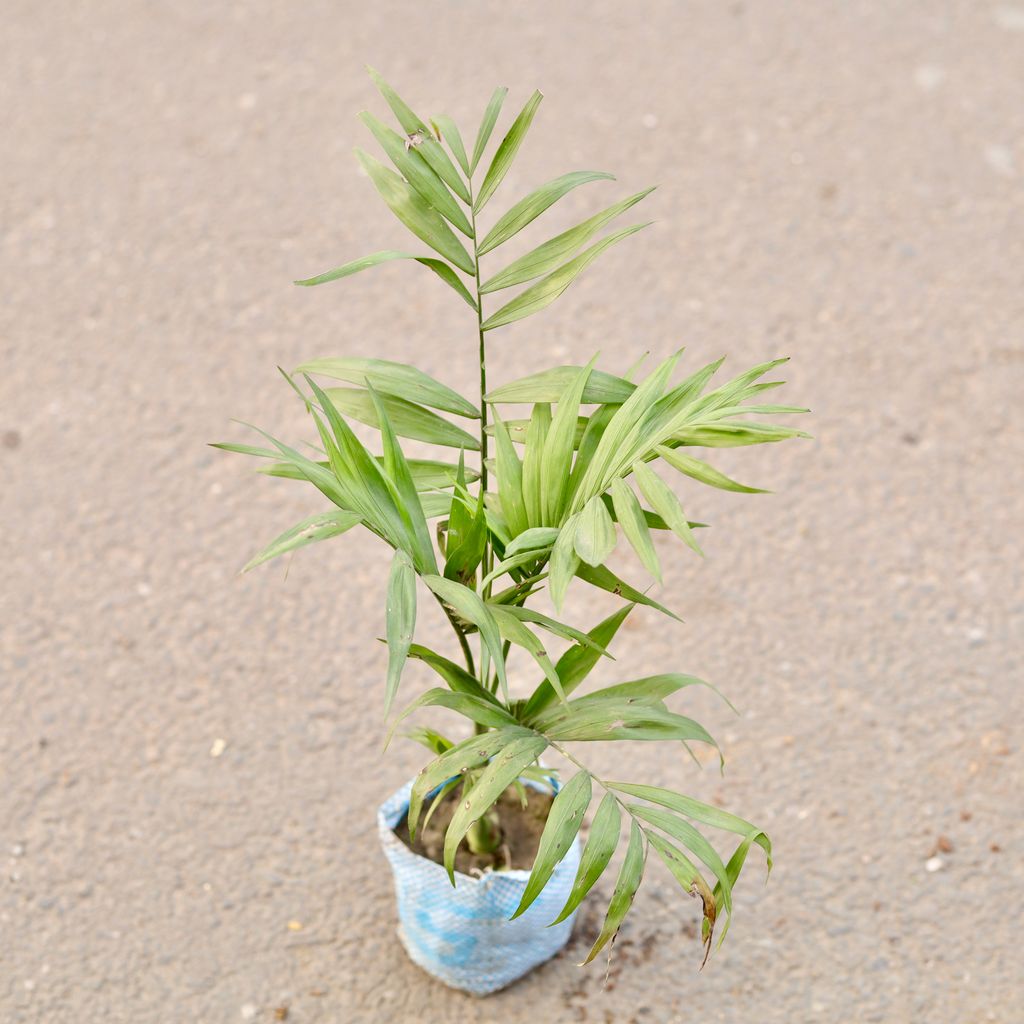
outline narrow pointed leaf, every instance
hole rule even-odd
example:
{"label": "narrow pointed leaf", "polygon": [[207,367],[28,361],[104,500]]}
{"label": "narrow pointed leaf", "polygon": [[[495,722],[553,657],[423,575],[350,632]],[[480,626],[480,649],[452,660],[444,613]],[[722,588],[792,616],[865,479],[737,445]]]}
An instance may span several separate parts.
{"label": "narrow pointed leaf", "polygon": [[586,771],[580,771],[560,789],[551,806],[531,872],[519,904],[510,919],[520,916],[536,899],[549,881],[558,863],[565,857],[581,827],[592,794],[591,777]]}
{"label": "narrow pointed leaf", "polygon": [[[514,381],[490,391],[484,399],[490,404],[507,403],[557,403],[574,383],[583,367],[577,366],[559,366]],[[620,404],[629,398],[636,386],[620,377],[603,371],[592,369],[588,377],[580,399],[581,404]]]}
{"label": "narrow pointed leaf", "polygon": [[514,740],[497,753],[481,774],[468,794],[453,815],[445,836],[444,851],[444,866],[454,886],[454,861],[457,848],[474,822],[488,810],[510,784],[518,779],[523,770],[537,760],[548,744],[543,737],[532,735]]}
{"label": "narrow pointed leaf", "polygon": [[551,424],[551,411],[549,405],[539,404],[534,406],[526,436],[522,467],[522,481],[523,495],[529,526],[534,527],[553,524],[545,523],[543,508],[543,496],[542,473],[544,448]]}
{"label": "narrow pointed leaf", "polygon": [[654,450],[669,465],[695,480],[723,490],[741,493],[769,493],[762,489],[743,485],[725,475],[707,463],[663,446],[659,446]]}
{"label": "narrow pointed leaf", "polygon": [[687,821],[663,809],[635,804],[629,804],[629,810],[638,817],[661,830],[680,843],[691,852],[712,871],[722,888],[723,903],[728,914],[732,912],[732,883],[727,873],[725,864],[717,852],[700,832]]}
{"label": "narrow pointed leaf", "polygon": [[618,803],[613,794],[606,793],[599,806],[590,829],[588,838],[582,854],[577,874],[565,906],[551,925],[557,924],[570,916],[590,891],[607,866],[618,844],[621,824]]}
{"label": "narrow pointed leaf", "polygon": [[[591,645],[578,644],[568,648],[555,665],[564,693],[569,694],[581,684],[606,651],[618,630],[634,606],[630,604],[619,609],[587,633]],[[557,700],[557,694],[546,680],[534,692],[525,705],[523,719],[529,722]]]}
{"label": "narrow pointed leaf", "polygon": [[579,524],[574,541],[576,552],[583,561],[591,566],[598,566],[605,562],[616,546],[616,532],[612,520],[604,503],[600,497],[594,497],[589,501],[580,514]]}
{"label": "narrow pointed leaf", "polygon": [[385,716],[388,713],[398,688],[402,671],[411,645],[416,616],[415,572],[410,558],[404,551],[398,550],[394,556],[389,580],[386,607],[386,634],[389,653],[385,702]]}
{"label": "narrow pointed leaf", "polygon": [[[478,440],[466,431],[440,416],[417,404],[395,396],[381,396],[381,401],[396,435],[449,447],[476,450],[480,447]],[[369,392],[355,388],[329,388],[327,394],[338,409],[355,419],[368,425],[379,429],[380,423],[377,411]]]}
{"label": "narrow pointed leaf", "polygon": [[474,201],[474,209],[477,214],[482,210],[509,170],[531,124],[537,109],[543,97],[539,91],[535,91],[513,123],[508,132],[500,144],[486,173],[479,192]]}
{"label": "narrow pointed leaf", "polygon": [[478,131],[470,164],[470,174],[474,173],[489,140],[508,91],[507,87],[499,87],[493,93],[486,108]]}
{"label": "narrow pointed leaf", "polygon": [[485,294],[520,284],[549,273],[570,257],[608,223],[648,195],[654,188],[650,188],[633,195],[553,238],[527,253],[484,282],[480,290]]}
{"label": "narrow pointed leaf", "polygon": [[464,202],[469,203],[469,193],[463,180],[443,149],[433,136],[431,128],[415,113],[374,69],[368,68],[369,74],[406,133],[411,145],[419,151],[430,166]]}
{"label": "narrow pointed leaf", "polygon": [[625,859],[620,870],[601,931],[586,959],[581,966],[591,962],[605,946],[617,933],[632,904],[633,899],[642,879],[644,869],[645,853],[643,833],[637,823],[632,821],[630,839]]}
{"label": "narrow pointed leaf", "polygon": [[580,565],[577,570],[576,575],[581,579],[603,590],[621,597],[625,600],[653,608],[674,619],[682,621],[675,613],[622,580],[604,566],[596,567]]}
{"label": "narrow pointed leaf", "polygon": [[495,668],[506,702],[508,697],[507,680],[500,633],[494,618],[479,596],[473,591],[457,582],[433,575],[428,575],[423,577],[425,583],[439,598],[451,607],[458,615],[477,626],[484,644],[495,664]]}
{"label": "narrow pointed leaf", "polygon": [[570,191],[583,184],[598,180],[614,180],[614,175],[602,172],[581,171],[568,173],[547,183],[529,194],[517,203],[502,216],[484,238],[478,249],[478,255],[483,255],[505,242],[529,224]]}
{"label": "narrow pointed leaf", "polygon": [[571,470],[580,402],[596,357],[587,365],[579,370],[574,380],[559,400],[552,423],[544,442],[540,481],[542,522],[555,523],[562,521],[565,508],[567,487]]}
{"label": "narrow pointed leaf", "polygon": [[419,708],[430,706],[439,706],[455,711],[469,720],[490,728],[501,728],[516,724],[516,720],[506,711],[498,705],[481,697],[440,688],[433,688],[422,695],[410,704],[397,716],[388,733],[386,745],[388,744],[400,723]]}
{"label": "narrow pointed leaf", "polygon": [[627,539],[648,571],[660,582],[662,577],[659,560],[640,504],[632,490],[622,479],[617,477],[613,480],[610,491],[616,517]]}
{"label": "narrow pointed leaf", "polygon": [[468,274],[474,273],[474,264],[469,255],[440,214],[436,211],[402,178],[365,152],[357,149],[357,156],[380,195],[402,223],[414,234],[451,263]]}
{"label": "narrow pointed leaf", "polygon": [[392,490],[396,506],[414,543],[415,569],[424,572],[436,572],[437,566],[432,542],[427,522],[410,468],[388,418],[381,398],[370,385],[370,391],[375,407],[382,437],[384,474]]}
{"label": "narrow pointed leaf", "polygon": [[396,168],[427,204],[469,238],[474,238],[471,224],[442,180],[427,163],[416,147],[406,145],[407,141],[372,115],[364,111],[358,116],[374,136]]}
{"label": "narrow pointed leaf", "polygon": [[442,260],[436,258],[416,255],[394,250],[383,250],[350,262],[332,270],[308,279],[297,280],[293,283],[302,286],[314,286],[343,278],[380,264],[395,260],[412,260],[426,267],[432,271],[459,294],[475,312],[477,308],[476,301],[451,266]]}
{"label": "narrow pointed leaf", "polygon": [[487,763],[498,751],[519,739],[536,736],[530,731],[518,726],[505,728],[469,737],[435,759],[422,769],[413,784],[407,817],[411,835],[414,839],[423,803],[429,794],[452,778],[460,776]]}
{"label": "narrow pointed leaf", "polygon": [[552,527],[533,527],[518,535],[514,539],[506,548],[506,555],[514,555],[525,551],[550,548],[558,538],[559,532],[558,528]]}
{"label": "narrow pointed leaf", "polygon": [[452,691],[482,698],[498,706],[498,699],[484,688],[474,676],[461,666],[425,647],[414,643],[410,647],[409,656],[422,661],[433,669],[447,684]]}
{"label": "narrow pointed leaf", "polygon": [[526,289],[488,318],[482,326],[485,331],[509,324],[541,311],[554,302],[591,263],[610,246],[648,226],[650,222],[623,229],[603,239],[560,267],[537,283]]}
{"label": "narrow pointed leaf", "polygon": [[717,914],[715,898],[699,870],[684,853],[671,843],[653,831],[646,831],[649,842],[683,890],[692,896],[697,896],[702,900],[703,908],[702,939],[705,949],[705,961],[710,947]]}
{"label": "narrow pointed leaf", "polygon": [[[496,418],[494,425],[496,442],[496,473],[498,484],[498,492],[502,513],[512,536],[519,537],[528,527],[528,520],[523,492],[522,466],[504,423],[500,418]],[[506,555],[516,554],[506,549]]]}
{"label": "narrow pointed leaf", "polygon": [[538,636],[507,608],[494,604],[488,606],[496,622],[502,638],[524,649],[533,657],[560,698],[565,699],[563,690],[554,665]]}
{"label": "narrow pointed leaf", "polygon": [[246,564],[242,571],[246,572],[269,560],[312,543],[340,535],[361,522],[361,518],[357,513],[341,510],[337,510],[310,517],[280,535]]}
{"label": "narrow pointed leaf", "polygon": [[652,506],[663,518],[673,532],[698,554],[703,555],[676,495],[655,472],[643,463],[638,462],[633,464],[633,472],[642,493]]}
{"label": "narrow pointed leaf", "polygon": [[443,142],[447,143],[450,150],[455,157],[464,173],[468,177],[471,171],[461,133],[453,119],[446,115],[437,115],[435,121],[441,132]]}
{"label": "narrow pointed leaf", "polygon": [[322,359],[311,359],[297,368],[296,373],[314,374],[353,384],[371,384],[381,393],[409,401],[470,419],[479,419],[480,411],[475,405],[453,389],[405,362],[394,362],[389,359],[376,359],[357,356],[342,356]]}
{"label": "narrow pointed leaf", "polygon": [[579,516],[573,516],[565,522],[561,528],[559,536],[553,548],[549,562],[549,583],[552,602],[557,612],[561,611],[565,596],[572,578],[580,568],[580,560],[575,551],[575,538],[579,523]]}
{"label": "narrow pointed leaf", "polygon": [[765,852],[769,869],[772,863],[771,853],[772,849],[770,840],[764,832],[749,822],[721,809],[660,787],[620,782],[609,782],[608,787],[615,790],[662,806],[707,825],[743,836],[760,846]]}

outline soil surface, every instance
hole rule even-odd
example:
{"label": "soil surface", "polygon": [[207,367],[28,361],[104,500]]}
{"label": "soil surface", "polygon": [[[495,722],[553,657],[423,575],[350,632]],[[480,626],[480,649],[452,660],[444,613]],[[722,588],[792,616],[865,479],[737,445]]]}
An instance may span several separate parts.
{"label": "soil surface", "polygon": [[[493,854],[474,854],[464,839],[456,851],[455,868],[465,874],[478,874],[485,870],[531,869],[553,799],[551,795],[526,788],[528,803],[524,809],[517,791],[510,786],[495,804],[501,836],[500,844]],[[446,829],[461,800],[461,792],[457,787],[443,798],[425,827],[418,830],[415,841],[410,841],[407,816],[402,818],[394,831],[415,853],[442,864]]]}

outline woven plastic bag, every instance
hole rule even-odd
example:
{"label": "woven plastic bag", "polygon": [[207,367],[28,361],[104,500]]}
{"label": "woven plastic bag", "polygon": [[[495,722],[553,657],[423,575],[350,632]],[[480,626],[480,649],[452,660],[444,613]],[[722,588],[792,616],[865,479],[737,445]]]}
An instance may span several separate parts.
{"label": "woven plastic bag", "polygon": [[[412,780],[381,805],[378,812],[379,839],[394,874],[399,920],[398,935],[412,961],[447,985],[475,995],[485,995],[501,989],[553,956],[568,942],[576,913],[557,925],[548,927],[561,911],[571,890],[581,858],[578,836],[531,907],[514,921],[507,920],[518,906],[529,877],[527,870],[488,871],[478,878],[456,872],[454,889],[443,866],[414,853],[393,831],[408,809]],[[544,786],[523,779],[526,786],[544,792]]]}

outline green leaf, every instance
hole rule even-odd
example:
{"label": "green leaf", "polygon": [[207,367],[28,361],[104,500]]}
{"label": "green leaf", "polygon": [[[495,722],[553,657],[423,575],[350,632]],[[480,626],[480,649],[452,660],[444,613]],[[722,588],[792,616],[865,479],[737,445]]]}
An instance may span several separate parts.
{"label": "green leaf", "polygon": [[477,307],[476,302],[462,281],[450,266],[443,261],[435,258],[416,255],[394,250],[383,250],[349,262],[335,269],[307,279],[297,280],[293,283],[302,286],[314,286],[346,277],[382,263],[397,260],[413,260],[430,269],[459,294],[475,311]]}
{"label": "green leaf", "polygon": [[400,173],[428,204],[469,238],[474,238],[473,228],[441,178],[436,174],[416,147],[406,145],[407,141],[368,112],[364,111],[359,116],[384,150]]}
{"label": "green leaf", "polygon": [[574,883],[565,906],[551,925],[560,923],[571,915],[590,891],[607,866],[618,844],[621,823],[618,803],[613,794],[606,793],[593,820]]}
{"label": "green leaf", "polygon": [[376,86],[392,110],[413,146],[417,149],[429,165],[464,202],[468,203],[470,199],[466,186],[454,166],[432,134],[430,127],[415,113],[373,68],[367,69]]}
{"label": "green leaf", "polygon": [[450,822],[445,836],[444,851],[444,865],[450,880],[454,886],[454,861],[457,848],[474,822],[488,810],[510,784],[517,780],[523,770],[537,760],[548,744],[543,737],[532,735],[513,740],[499,752],[483,771],[464,800],[459,805]]}
{"label": "green leaf", "polygon": [[552,423],[544,442],[541,472],[541,507],[542,521],[548,523],[561,522],[565,510],[567,486],[571,471],[576,429],[581,399],[596,357],[588,365],[580,369],[575,379],[559,400]]}
{"label": "green leaf", "polygon": [[693,550],[703,557],[703,553],[696,540],[676,495],[653,470],[640,461],[633,464],[633,472],[642,493],[654,508],[663,518],[671,530]]}
{"label": "green leaf", "polygon": [[437,566],[429,529],[412,474],[384,408],[383,400],[370,385],[370,393],[374,403],[382,435],[384,472],[391,487],[395,504],[414,544],[415,562],[416,569],[423,572],[436,572]]}
{"label": "green leaf", "polygon": [[477,679],[464,668],[428,648],[414,643],[410,647],[409,656],[422,661],[433,669],[447,684],[452,691],[482,698],[498,706],[498,699],[482,686]]}
{"label": "green leaf", "polygon": [[557,636],[594,649],[599,655],[611,658],[610,654],[601,644],[596,642],[586,633],[567,624],[561,622],[531,608],[510,605],[507,610],[521,620],[537,624]]}
{"label": "green leaf", "polygon": [[505,700],[508,701],[508,687],[500,633],[496,622],[491,612],[475,592],[457,582],[433,575],[427,575],[422,578],[426,584],[438,597],[452,608],[458,615],[477,626],[485,646],[492,657]]}
{"label": "green leaf", "polygon": [[[520,379],[494,389],[485,396],[485,401],[490,404],[507,403],[557,403],[574,383],[583,367],[577,366],[559,366]],[[624,379],[603,371],[592,369],[588,377],[579,404],[619,404],[625,401],[635,389],[635,385]]]}
{"label": "green leaf", "polygon": [[402,735],[419,743],[436,754],[442,754],[453,746],[452,742],[435,730],[422,726],[415,726]]}
{"label": "green leaf", "polygon": [[574,541],[576,554],[588,565],[597,566],[605,562],[616,546],[616,532],[612,520],[604,503],[600,497],[594,497],[589,501],[580,514],[579,524]]}
{"label": "green leaf", "polygon": [[628,699],[608,699],[581,704],[575,703],[552,709],[536,720],[539,727],[554,740],[581,742],[636,740],[668,740],[699,741],[717,747],[714,740],[699,723],[661,707]]}
{"label": "green leaf", "polygon": [[653,608],[678,621],[682,621],[675,613],[622,580],[604,566],[595,567],[580,565],[577,570],[576,574],[579,578],[592,585],[634,603]]}
{"label": "green leaf", "polygon": [[610,491],[616,518],[629,542],[646,568],[659,583],[662,579],[660,565],[640,503],[630,487],[621,478],[616,477],[612,482]]}
{"label": "green leaf", "polygon": [[531,872],[519,904],[509,920],[519,917],[536,899],[550,880],[555,868],[568,852],[582,824],[584,815],[591,800],[592,790],[590,774],[581,770],[560,789],[551,806]]}
{"label": "green leaf", "polygon": [[517,285],[549,273],[574,253],[609,222],[641,200],[654,189],[650,188],[634,195],[614,205],[530,251],[484,282],[479,291],[485,294]]}
{"label": "green leaf", "polygon": [[372,359],[355,356],[343,356],[324,359],[312,359],[298,368],[295,373],[316,374],[352,384],[370,384],[380,392],[424,406],[476,420],[480,418],[480,410],[456,391],[422,371],[401,362],[393,362],[389,359]]}
{"label": "green leaf", "polygon": [[343,510],[339,510],[320,514],[310,517],[280,535],[246,564],[242,571],[245,572],[269,560],[312,543],[340,535],[361,522],[361,518],[357,513]]}
{"label": "green leaf", "polygon": [[523,552],[550,548],[558,538],[559,530],[554,527],[535,527],[526,530],[516,536],[512,542],[506,547],[505,554],[509,556]]}
{"label": "green leaf", "polygon": [[[477,439],[461,428],[421,406],[401,398],[390,396],[382,396],[381,401],[390,422],[397,435],[449,447],[478,450],[479,443]],[[380,424],[376,408],[370,394],[366,390],[354,388],[331,388],[326,390],[330,399],[338,409],[355,419],[378,429]]]}
{"label": "green leaf", "polygon": [[735,712],[735,708],[718,689],[705,681],[694,676],[680,673],[663,673],[628,681],[601,689],[569,702],[572,707],[580,708],[607,700],[658,701],[682,689],[692,686],[705,686],[714,692]]}
{"label": "green leaf", "polygon": [[682,428],[673,435],[673,440],[684,445],[714,448],[738,447],[765,443],[778,442],[793,438],[810,438],[811,435],[801,430],[751,421],[722,421]]}
{"label": "green leaf", "polygon": [[415,570],[409,557],[403,550],[397,550],[393,558],[388,587],[386,609],[386,634],[389,653],[385,702],[385,717],[389,711],[398,688],[402,671],[411,645],[416,616]]}
{"label": "green leaf", "polygon": [[486,331],[509,324],[541,311],[555,301],[569,286],[602,252],[619,241],[648,226],[650,222],[626,228],[606,237],[522,292],[483,322],[482,329]]}
{"label": "green leaf", "polygon": [[449,148],[467,177],[471,174],[469,163],[460,131],[453,119],[446,115],[439,115],[434,119],[441,132],[443,140],[447,142]]}
{"label": "green leaf", "polygon": [[549,563],[549,583],[551,598],[556,611],[560,612],[570,581],[580,568],[580,560],[575,551],[575,538],[579,523],[579,516],[572,516],[562,525],[558,539],[553,547]]}
{"label": "green leaf", "polygon": [[396,718],[388,734],[385,746],[389,744],[394,732],[403,720],[420,708],[428,706],[438,706],[455,711],[472,721],[490,728],[500,728],[516,724],[516,720],[506,711],[498,705],[481,697],[440,688],[432,688],[408,705]]}
{"label": "green leaf", "polygon": [[[501,510],[512,536],[517,538],[527,531],[528,520],[523,493],[522,466],[503,421],[496,416],[494,435],[496,439],[496,472]],[[512,555],[516,552],[506,549],[506,555]]]}
{"label": "green leaf", "polygon": [[381,196],[398,218],[410,231],[454,265],[468,274],[474,274],[474,263],[447,223],[406,181],[365,152],[357,148],[356,155]]}
{"label": "green leaf", "polygon": [[609,782],[606,786],[617,791],[665,807],[709,826],[740,835],[759,845],[765,852],[769,869],[772,864],[770,840],[764,832],[749,822],[721,809],[660,787],[620,782]]}
{"label": "green leaf", "polygon": [[499,87],[494,92],[489,101],[479,128],[470,165],[469,174],[474,173],[489,140],[508,91],[507,87]]}
{"label": "green leaf", "polygon": [[[428,501],[432,496],[429,492],[452,487],[455,481],[456,464],[435,460],[406,459],[417,491],[423,495],[422,501]],[[290,462],[278,462],[259,467],[256,471],[264,475],[290,479],[306,480],[305,475]],[[467,467],[466,474],[467,483],[475,481],[479,476],[476,470]],[[314,464],[329,470],[329,461],[320,460]],[[378,463],[383,466],[383,456],[374,456]],[[276,454],[268,451],[267,456],[273,458]]]}
{"label": "green leaf", "polygon": [[661,809],[631,803],[627,808],[636,816],[660,829],[687,848],[712,871],[722,888],[723,902],[727,913],[732,914],[732,884],[726,871],[726,867],[719,855],[703,835],[688,822],[673,814]]}
{"label": "green leaf", "polygon": [[644,838],[639,826],[634,820],[631,825],[630,839],[625,859],[619,873],[606,916],[600,933],[582,966],[591,962],[604,947],[617,933],[632,903],[643,876],[645,857]]}
{"label": "green leaf", "polygon": [[647,421],[662,395],[682,351],[667,358],[641,383],[618,409],[604,427],[587,465],[573,493],[572,511],[579,511],[590,497],[605,493],[614,477],[624,475],[623,458],[635,444],[636,436],[643,432],[643,424]]}
{"label": "green leaf", "polygon": [[[341,416],[334,402],[307,374],[305,380],[313,392],[329,422],[334,436],[333,440],[314,410],[310,410],[331,464],[333,475],[344,484],[353,504],[353,510],[360,512],[364,521],[396,548],[401,548],[411,554],[415,544],[404,519],[395,502],[391,486],[380,465],[361,443]],[[368,400],[371,396],[363,392]]]}
{"label": "green leaf", "polygon": [[688,456],[664,446],[659,446],[654,450],[669,465],[695,480],[723,490],[741,493],[769,493],[762,489],[748,486],[738,483],[705,462]]}
{"label": "green leaf", "polygon": [[534,527],[553,524],[545,523],[543,509],[543,488],[542,477],[543,457],[546,439],[551,426],[551,411],[549,405],[539,404],[534,406],[526,436],[526,440],[522,466],[522,481],[523,495],[529,526]]}
{"label": "green leaf", "polygon": [[[587,635],[591,643],[587,645],[578,644],[566,650],[556,664],[556,670],[565,693],[569,694],[581,684],[605,652],[619,628],[634,606],[630,604],[621,608],[594,627]],[[523,720],[529,722],[557,700],[557,694],[546,680],[533,693],[524,707]]]}
{"label": "green leaf", "polygon": [[709,949],[716,917],[716,901],[699,870],[682,851],[653,831],[645,830],[649,843],[656,851],[678,883],[688,895],[698,896],[702,899],[704,920],[702,930],[705,949],[705,960]]}
{"label": "green leaf", "polygon": [[565,174],[549,182],[527,195],[504,214],[487,234],[477,250],[479,257],[502,244],[529,224],[571,190],[583,184],[597,180],[614,180],[614,176],[603,172],[582,171]]}
{"label": "green leaf", "polygon": [[564,693],[554,665],[538,636],[520,621],[508,608],[491,603],[488,607],[498,626],[502,638],[526,650],[537,663],[560,698],[564,700]]}
{"label": "green leaf", "polygon": [[493,755],[518,739],[536,737],[531,731],[518,726],[512,726],[470,737],[459,743],[424,767],[415,779],[410,795],[410,801],[407,818],[411,835],[414,839],[424,799],[438,787],[455,777],[463,776],[469,771],[487,763]]}
{"label": "green leaf", "polygon": [[537,109],[543,97],[539,91],[535,91],[513,123],[508,132],[500,144],[485,175],[484,180],[474,202],[474,210],[477,214],[482,210],[509,170],[531,124]]}

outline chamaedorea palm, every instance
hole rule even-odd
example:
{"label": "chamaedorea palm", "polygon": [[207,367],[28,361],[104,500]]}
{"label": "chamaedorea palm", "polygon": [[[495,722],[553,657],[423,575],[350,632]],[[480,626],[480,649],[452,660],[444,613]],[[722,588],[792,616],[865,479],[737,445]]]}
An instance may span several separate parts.
{"label": "chamaedorea palm", "polygon": [[[413,835],[428,800],[433,808],[455,786],[464,792],[445,835],[444,864],[452,877],[457,846],[467,837],[476,851],[498,843],[490,811],[501,793],[524,777],[541,777],[538,758],[553,749],[577,769],[555,798],[519,914],[536,898],[577,833],[598,788],[602,791],[574,887],[560,919],[572,912],[605,870],[625,831],[626,850],[602,930],[588,961],[616,934],[641,880],[648,849],[652,847],[687,893],[701,898],[707,946],[720,910],[731,913],[732,889],[752,843],[771,853],[765,833],[734,815],[663,788],[599,779],[570,748],[575,742],[637,740],[715,743],[700,724],[669,709],[665,699],[701,680],[676,672],[625,681],[580,697],[574,695],[637,603],[672,614],[606,566],[621,533],[654,578],[662,579],[651,531],[671,531],[697,553],[696,527],[656,467],[726,491],[755,492],[690,454],[691,449],[755,445],[804,435],[793,429],[747,418],[805,410],[757,403],[760,395],[782,382],[763,378],[782,361],[763,363],[716,387],[710,385],[721,359],[672,384],[680,352],[637,381],[587,365],[549,368],[488,392],[486,342],[491,332],[545,309],[603,251],[645,225],[628,226],[588,245],[598,232],[645,197],[650,189],[629,196],[492,273],[484,274],[481,263],[570,190],[610,175],[592,172],[567,173],[523,197],[482,232],[477,222],[513,162],[542,98],[535,92],[498,145],[481,181],[477,171],[506,97],[504,88],[493,93],[470,154],[450,117],[424,121],[375,73],[370,73],[399,124],[397,131],[364,112],[362,119],[396,170],[359,151],[359,160],[388,207],[434,254],[379,251],[299,284],[319,285],[395,259],[412,259],[436,273],[473,310],[480,369],[480,396],[472,402],[421,371],[401,363],[353,356],[312,360],[287,377],[302,397],[318,432],[317,453],[307,455],[262,431],[266,447],[222,443],[219,447],[269,460],[264,473],[311,482],[334,505],[282,534],[250,562],[250,566],[362,525],[394,549],[386,602],[388,662],[384,710],[390,710],[409,656],[427,664],[442,680],[396,716],[393,728],[419,707],[449,708],[474,724],[473,734],[459,743],[421,726],[411,734],[436,754],[413,786],[408,818]],[[526,606],[529,598],[547,585],[558,615],[573,578],[621,597],[624,606],[587,632]],[[419,586],[442,606],[461,648],[464,665],[413,641]],[[510,694],[505,668],[514,647],[537,664],[539,684],[520,700]],[[406,458],[399,437],[460,451],[457,459],[437,461]],[[730,858],[724,860],[693,823],[739,836]],[[352,432],[349,418],[379,430],[382,454],[372,454]],[[529,286],[485,316],[485,297],[523,283]],[[540,635],[551,634],[568,645],[555,661]],[[472,434],[447,417],[478,421]],[[480,453],[477,469],[466,465],[465,452]],[[315,378],[341,381],[344,386],[322,386]]]}

